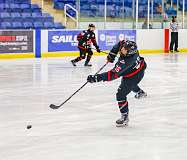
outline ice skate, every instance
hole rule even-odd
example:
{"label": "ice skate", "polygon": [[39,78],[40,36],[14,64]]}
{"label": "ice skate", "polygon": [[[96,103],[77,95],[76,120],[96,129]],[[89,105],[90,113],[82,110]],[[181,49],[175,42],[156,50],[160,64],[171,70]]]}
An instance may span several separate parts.
{"label": "ice skate", "polygon": [[142,98],[147,97],[147,93],[142,90],[140,90],[140,91],[136,93],[135,98],[139,99]]}
{"label": "ice skate", "polygon": [[93,64],[87,63],[85,63],[84,66],[91,67],[92,65]]}
{"label": "ice skate", "polygon": [[71,60],[72,65],[75,66],[76,66],[76,62],[73,60]]}
{"label": "ice skate", "polygon": [[128,126],[129,118],[128,119],[128,114],[126,113],[124,114],[122,114],[121,118],[116,121],[116,127],[121,127]]}

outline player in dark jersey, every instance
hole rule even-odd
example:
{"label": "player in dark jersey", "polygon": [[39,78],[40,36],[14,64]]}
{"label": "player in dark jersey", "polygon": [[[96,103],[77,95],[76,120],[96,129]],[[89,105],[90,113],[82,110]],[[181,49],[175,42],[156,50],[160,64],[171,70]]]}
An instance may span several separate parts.
{"label": "player in dark jersey", "polygon": [[[73,66],[76,66],[76,63],[81,60],[86,58],[85,64],[83,65],[87,66],[91,66],[93,65],[89,64],[91,58],[93,54],[92,50],[91,49],[91,45],[92,43],[95,47],[98,53],[99,52],[100,54],[100,50],[98,45],[97,44],[95,35],[94,31],[95,29],[95,25],[93,24],[89,24],[88,29],[89,30],[82,31],[77,37],[78,43],[78,47],[80,52],[80,56],[73,60],[71,60],[71,64],[72,62]],[[86,53],[88,53],[87,58],[86,57]]]}
{"label": "player in dark jersey", "polygon": [[[107,61],[111,63],[113,63],[115,59],[115,58],[120,51],[120,46],[125,43],[126,43],[131,47],[129,51],[129,53],[133,54],[138,53],[139,55],[139,51],[138,51],[136,43],[133,41],[129,41],[129,40],[127,41],[123,40],[119,42],[115,45],[113,47],[109,53],[107,57]],[[139,88],[139,86],[136,87],[138,88],[136,88],[132,90],[135,94],[135,98],[139,99],[147,96],[147,95],[143,90]]]}
{"label": "player in dark jersey", "polygon": [[123,126],[128,125],[129,119],[129,111],[128,106],[127,95],[132,91],[140,92],[141,90],[138,85],[144,76],[144,71],[146,68],[146,62],[145,62],[143,57],[140,57],[137,48],[136,43],[132,41],[125,41],[123,40],[114,46],[107,58],[109,62],[113,62],[118,52],[120,53],[120,56],[117,63],[116,63],[114,68],[110,71],[95,75],[89,75],[87,79],[87,81],[91,83],[103,81],[111,81],[116,79],[120,77],[122,77],[120,86],[119,87],[117,92],[116,97],[121,114],[121,118],[116,121],[116,126],[119,127]]}

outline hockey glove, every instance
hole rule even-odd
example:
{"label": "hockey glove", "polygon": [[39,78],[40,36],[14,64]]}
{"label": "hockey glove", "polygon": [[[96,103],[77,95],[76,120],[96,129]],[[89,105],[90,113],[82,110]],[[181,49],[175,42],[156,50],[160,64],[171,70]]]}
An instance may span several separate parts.
{"label": "hockey glove", "polygon": [[110,52],[107,57],[107,61],[111,63],[113,63],[115,59],[115,56],[110,54]]}
{"label": "hockey glove", "polygon": [[98,75],[90,75],[87,77],[87,81],[90,83],[93,83],[102,81],[101,75],[97,74]]}
{"label": "hockey glove", "polygon": [[102,51],[98,48],[96,49],[99,54],[100,52]]}

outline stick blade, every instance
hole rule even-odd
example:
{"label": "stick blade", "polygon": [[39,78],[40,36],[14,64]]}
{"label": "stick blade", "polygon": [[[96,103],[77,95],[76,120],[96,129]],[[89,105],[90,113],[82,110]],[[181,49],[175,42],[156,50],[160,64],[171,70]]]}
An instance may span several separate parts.
{"label": "stick blade", "polygon": [[52,109],[58,109],[60,107],[53,104],[50,104],[50,106],[48,106]]}

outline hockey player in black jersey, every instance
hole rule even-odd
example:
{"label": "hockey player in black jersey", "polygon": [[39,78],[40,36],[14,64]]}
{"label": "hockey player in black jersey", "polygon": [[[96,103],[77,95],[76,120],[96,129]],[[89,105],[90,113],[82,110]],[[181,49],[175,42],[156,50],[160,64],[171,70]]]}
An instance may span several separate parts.
{"label": "hockey player in black jersey", "polygon": [[[139,53],[139,51],[138,51],[136,43],[133,41],[123,41],[125,40],[121,41],[115,45],[114,45],[112,49],[109,53],[107,57],[107,61],[111,63],[113,63],[115,59],[115,58],[120,51],[120,47],[123,43],[124,46],[124,43],[128,43],[125,45],[129,45],[129,47],[131,47],[129,52],[131,52],[131,55],[137,53]],[[140,88],[138,85],[136,89],[135,87],[132,91],[135,93],[135,98],[139,99],[147,96],[147,94],[141,89]]]}
{"label": "hockey player in black jersey", "polygon": [[116,44],[112,49],[109,54],[107,58],[109,62],[113,62],[118,52],[120,53],[120,56],[117,63],[116,63],[114,68],[110,71],[95,75],[90,75],[87,77],[87,81],[91,83],[103,81],[111,81],[120,77],[122,77],[120,86],[119,87],[117,92],[116,97],[121,114],[121,118],[116,121],[116,126],[119,127],[123,126],[128,125],[129,117],[129,112],[128,105],[127,96],[131,91],[140,92],[146,93],[141,90],[138,85],[139,83],[142,79],[144,75],[144,72],[146,68],[146,62],[145,62],[143,57],[140,57],[137,48],[136,43],[132,41],[125,41],[123,40]]}
{"label": "hockey player in black jersey", "polygon": [[[98,45],[97,44],[94,31],[95,29],[95,25],[93,24],[89,24],[88,29],[89,30],[82,31],[77,37],[78,43],[78,47],[80,52],[80,56],[73,60],[71,60],[71,64],[72,62],[73,66],[76,66],[76,63],[81,60],[86,58],[85,64],[83,65],[87,66],[91,66],[93,65],[89,64],[91,58],[93,54],[93,53],[91,49],[91,45],[92,43],[95,47],[98,53],[99,52],[100,54],[100,50]],[[86,57],[86,53],[88,53],[87,58]]]}

